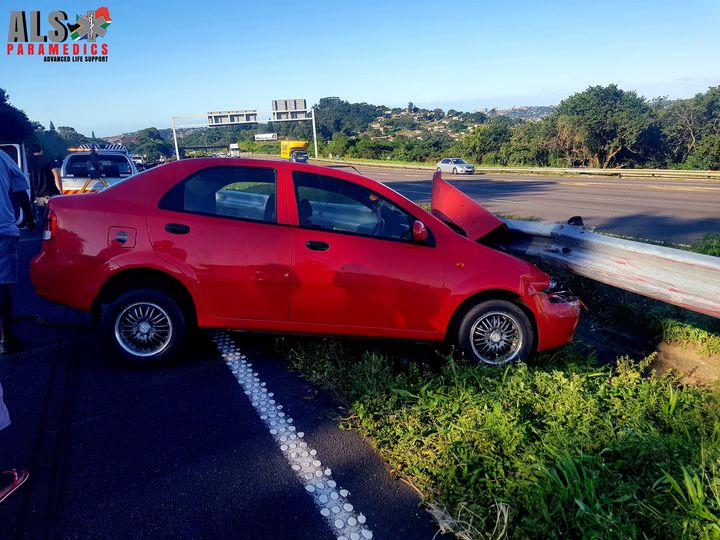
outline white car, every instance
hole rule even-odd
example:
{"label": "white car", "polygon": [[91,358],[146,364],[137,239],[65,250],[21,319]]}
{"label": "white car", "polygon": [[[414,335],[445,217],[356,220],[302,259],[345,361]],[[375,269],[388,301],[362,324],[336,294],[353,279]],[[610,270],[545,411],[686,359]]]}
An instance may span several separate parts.
{"label": "white car", "polygon": [[138,170],[123,145],[101,144],[99,145],[82,145],[78,148],[70,149],[69,155],[65,157],[61,169],[63,195],[94,192],[99,191],[127,177],[137,174]]}
{"label": "white car", "polygon": [[474,174],[475,170],[475,166],[466,162],[460,158],[445,158],[437,163],[437,170],[443,173],[460,174]]}
{"label": "white car", "polygon": [[[28,166],[24,144],[8,143],[2,143],[0,146],[0,151],[3,151],[11,157],[16,162],[18,166],[25,174],[29,180]],[[18,218],[16,222],[18,225],[23,222],[24,218],[22,209],[17,204],[15,197],[11,197],[11,202]],[[32,196],[29,188],[27,191],[28,197]]]}

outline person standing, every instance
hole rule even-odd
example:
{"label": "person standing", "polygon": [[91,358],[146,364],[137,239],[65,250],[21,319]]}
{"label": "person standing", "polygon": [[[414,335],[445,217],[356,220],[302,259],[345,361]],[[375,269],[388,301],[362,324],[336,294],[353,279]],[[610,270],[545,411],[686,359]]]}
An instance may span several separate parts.
{"label": "person standing", "polygon": [[51,159],[45,159],[42,145],[36,142],[31,145],[30,149],[31,155],[29,161],[29,165],[31,181],[31,193],[30,200],[35,204],[40,216],[50,197],[62,194],[62,182],[59,162]]}
{"label": "person standing", "polygon": [[[12,306],[11,285],[17,282],[18,266],[18,249],[19,230],[16,224],[16,218],[10,197],[15,196],[24,214],[24,226],[31,231],[35,224],[27,191],[30,187],[25,175],[8,155],[0,150],[0,354],[12,354],[20,349],[19,343],[12,332]],[[25,470],[11,469],[0,473],[0,502],[2,502],[28,479],[29,473]],[[10,425],[10,417],[3,399],[3,390],[0,384],[0,431]]]}
{"label": "person standing", "polygon": [[11,202],[10,197],[14,196],[23,212],[24,222],[20,225],[30,230],[35,229],[35,221],[27,192],[30,186],[25,175],[12,159],[4,152],[0,152],[0,354],[11,354],[20,350],[20,345],[12,331],[12,303],[11,286],[17,282],[18,270],[18,242],[20,233],[16,222],[17,218]]}

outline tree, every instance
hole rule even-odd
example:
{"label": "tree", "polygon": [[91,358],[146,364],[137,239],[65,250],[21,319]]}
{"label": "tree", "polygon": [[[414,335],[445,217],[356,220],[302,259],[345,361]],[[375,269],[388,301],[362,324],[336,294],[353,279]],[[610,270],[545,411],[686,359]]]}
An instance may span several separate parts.
{"label": "tree", "polygon": [[55,127],[52,121],[50,121],[48,130],[51,131],[55,131]]}
{"label": "tree", "polygon": [[550,126],[548,122],[525,122],[518,125],[512,130],[512,134],[510,140],[501,147],[502,160],[510,165],[537,166],[547,166],[549,163],[549,138]]}
{"label": "tree", "polygon": [[686,161],[686,167],[707,170],[720,170],[720,133],[716,134],[711,134],[706,136],[701,139],[693,153],[689,155]]}
{"label": "tree", "polygon": [[563,118],[563,125],[572,129],[573,133],[582,137],[582,145],[590,152],[592,165],[606,168],[613,164],[622,165],[621,154],[637,154],[638,149],[653,121],[651,108],[644,98],[638,96],[635,92],[622,90],[613,84],[605,87],[601,86],[590,87],[583,92],[575,94],[560,103],[554,114],[559,118]]}
{"label": "tree", "polygon": [[33,134],[34,129],[32,124],[24,112],[9,104],[9,97],[5,90],[0,87],[0,140],[11,142],[23,142]]}
{"label": "tree", "polygon": [[376,106],[365,103],[350,103],[337,97],[326,97],[321,99],[316,107],[316,119],[319,136],[326,140],[330,140],[334,133],[341,132],[351,135],[360,133],[368,129],[369,125],[387,109],[383,106]]}
{"label": "tree", "polygon": [[145,156],[150,161],[157,161],[162,157],[167,157],[173,154],[174,148],[172,144],[162,136],[157,128],[152,127],[141,130],[136,133],[136,141],[128,144],[128,150],[133,153]]}
{"label": "tree", "polygon": [[413,102],[408,102],[407,109],[406,109],[408,113],[412,113],[413,112],[415,108]]}
{"label": "tree", "polygon": [[668,159],[671,163],[684,163],[692,153],[694,162],[698,163],[699,156],[697,152],[700,141],[705,137],[720,133],[720,87],[712,87],[707,92],[699,94],[690,99],[671,101],[673,102],[662,101],[655,104],[657,112]]}
{"label": "tree", "polygon": [[333,133],[332,139],[327,146],[327,151],[331,154],[337,156],[341,156],[346,154],[348,149],[350,145],[350,140],[348,136],[340,132]]}
{"label": "tree", "polygon": [[488,122],[475,128],[460,141],[459,146],[462,156],[471,161],[478,163],[496,163],[501,160],[499,153],[502,146],[506,143],[510,141],[512,133],[511,128],[512,122],[508,119],[504,117],[497,117],[492,119]]}

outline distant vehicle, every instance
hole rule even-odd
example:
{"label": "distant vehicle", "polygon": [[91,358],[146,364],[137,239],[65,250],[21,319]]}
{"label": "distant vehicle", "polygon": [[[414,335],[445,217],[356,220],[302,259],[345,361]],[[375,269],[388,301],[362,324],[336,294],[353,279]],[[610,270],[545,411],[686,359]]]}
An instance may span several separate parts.
{"label": "distant vehicle", "polygon": [[290,161],[297,163],[307,163],[309,159],[309,155],[307,151],[300,150],[296,150],[291,153]]}
{"label": "distant vehicle", "polygon": [[145,161],[143,156],[135,154],[136,155],[132,155],[131,158],[132,162],[136,164],[136,165],[140,164],[144,164]]}
{"label": "distant vehicle", "polygon": [[281,141],[281,158],[290,160],[292,162],[301,163],[305,163],[308,161],[309,157],[307,150],[308,142],[304,141],[290,140],[292,141]]}
{"label": "distant vehicle", "polygon": [[[18,143],[0,143],[0,151],[3,151],[10,156],[29,179],[28,164],[24,144]],[[22,223],[24,217],[22,209],[19,206],[14,196],[10,198],[17,217],[16,225]],[[32,195],[29,189],[27,191],[29,197]]]}
{"label": "distant vehicle", "polygon": [[72,194],[89,193],[99,191],[123,179],[136,174],[138,170],[124,146],[113,144],[101,144],[97,145],[82,145],[77,148],[71,148],[62,165],[61,172],[63,191],[65,195]]}
{"label": "distant vehicle", "polygon": [[393,338],[457,343],[470,359],[480,364],[502,366],[569,342],[579,318],[580,301],[559,289],[549,276],[531,264],[492,247],[508,232],[503,222],[434,173],[431,214],[380,182],[341,170],[277,160],[200,158],[176,161],[125,180],[101,192],[80,197],[58,197],[50,200],[41,252],[31,262],[31,279],[39,296],[93,313],[110,345],[127,360],[149,363],[163,360],[182,350],[186,337],[194,327]]}
{"label": "distant vehicle", "polygon": [[474,174],[475,170],[475,166],[466,162],[460,158],[445,158],[438,162],[436,170],[444,173],[461,174]]}

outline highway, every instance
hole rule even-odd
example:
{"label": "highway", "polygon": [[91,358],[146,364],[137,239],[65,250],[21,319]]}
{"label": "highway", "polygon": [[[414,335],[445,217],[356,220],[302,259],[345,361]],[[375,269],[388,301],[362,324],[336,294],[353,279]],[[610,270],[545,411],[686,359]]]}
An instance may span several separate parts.
{"label": "highway", "polygon": [[[569,218],[576,215],[582,216],[586,225],[606,231],[645,238],[683,243],[691,243],[707,233],[720,233],[720,182],[711,180],[622,179],[590,177],[560,177],[533,175],[524,176],[493,174],[481,174],[470,176],[445,175],[446,179],[493,212],[526,217],[535,216],[547,221],[565,222]],[[367,166],[356,166],[357,172],[384,183],[417,203],[430,201],[432,170],[395,169]]]}

